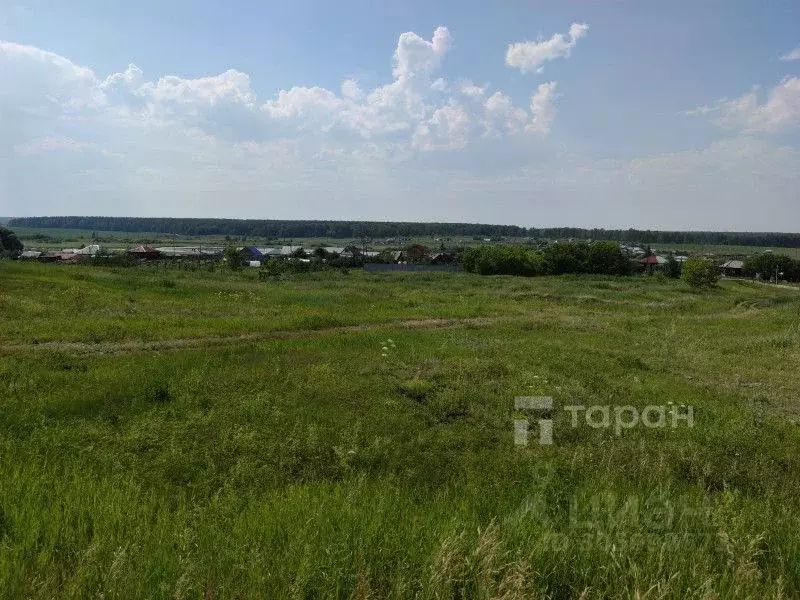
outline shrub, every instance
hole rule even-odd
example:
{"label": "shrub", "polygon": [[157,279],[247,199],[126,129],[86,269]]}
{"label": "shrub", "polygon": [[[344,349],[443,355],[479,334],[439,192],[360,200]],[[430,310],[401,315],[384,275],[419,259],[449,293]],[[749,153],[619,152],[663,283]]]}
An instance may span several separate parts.
{"label": "shrub", "polygon": [[463,268],[468,271],[486,275],[502,274],[513,275],[531,276],[544,274],[543,263],[541,256],[538,252],[517,246],[487,246],[465,250],[461,257],[461,263]]}
{"label": "shrub", "polygon": [[429,381],[417,378],[404,381],[399,384],[399,388],[400,392],[409,397],[418,401],[423,401],[433,388],[433,386]]}
{"label": "shrub", "polygon": [[270,258],[265,262],[263,263],[259,274],[259,278],[262,279],[278,277],[285,272],[285,265],[284,261],[274,258]]}
{"label": "shrub", "polygon": [[297,274],[324,271],[334,268],[346,267],[349,265],[344,262],[340,263],[333,260],[328,261],[316,260],[305,261],[293,258],[285,259],[271,258],[262,264],[259,274],[259,279],[263,280],[271,278],[276,278],[285,274]]}
{"label": "shrub", "polygon": [[158,384],[153,386],[148,392],[147,396],[150,401],[158,404],[171,402],[174,398],[167,385],[163,384]]}
{"label": "shrub", "polygon": [[705,259],[695,258],[690,258],[684,264],[682,268],[682,278],[694,289],[707,289],[717,285],[718,276],[717,269],[711,261]]}
{"label": "shrub", "polygon": [[224,253],[224,259],[228,267],[233,270],[238,270],[242,268],[247,264],[244,256],[242,252],[238,250],[233,246],[229,246]]}

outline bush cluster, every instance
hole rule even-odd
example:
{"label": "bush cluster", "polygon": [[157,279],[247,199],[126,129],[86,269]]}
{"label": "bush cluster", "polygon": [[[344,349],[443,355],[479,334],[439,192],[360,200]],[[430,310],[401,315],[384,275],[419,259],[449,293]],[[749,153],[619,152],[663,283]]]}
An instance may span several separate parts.
{"label": "bush cluster", "polygon": [[360,258],[346,259],[341,259],[337,258],[325,260],[313,259],[306,261],[294,259],[287,259],[270,258],[262,264],[259,273],[259,278],[264,279],[275,278],[283,275],[287,275],[332,270],[338,270],[345,272],[352,267],[359,267],[363,266],[363,262]]}
{"label": "bush cluster", "polygon": [[590,274],[621,275],[630,275],[633,269],[631,261],[618,244],[610,242],[568,242],[553,244],[542,249],[528,248],[521,246],[506,246],[500,245],[471,248],[464,251],[459,259],[465,271],[488,275],[498,274],[528,276],[571,274],[585,273]]}
{"label": "bush cluster", "polygon": [[711,288],[717,285],[719,274],[717,269],[711,261],[700,258],[688,258],[682,266],[682,277],[692,288],[696,289]]}

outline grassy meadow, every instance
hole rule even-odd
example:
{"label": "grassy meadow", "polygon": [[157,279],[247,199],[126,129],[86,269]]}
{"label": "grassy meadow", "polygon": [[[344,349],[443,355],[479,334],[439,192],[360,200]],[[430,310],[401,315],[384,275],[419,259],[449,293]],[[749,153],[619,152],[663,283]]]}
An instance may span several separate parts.
{"label": "grassy meadow", "polygon": [[[681,282],[655,277],[487,277],[458,273],[316,273],[260,282],[255,271],[118,269],[0,261],[0,598],[555,598],[796,598],[800,593],[800,290],[731,280],[706,293],[693,292]],[[567,405],[693,408],[693,427],[595,427],[572,424]],[[554,445],[514,446],[515,396],[553,396]]]}

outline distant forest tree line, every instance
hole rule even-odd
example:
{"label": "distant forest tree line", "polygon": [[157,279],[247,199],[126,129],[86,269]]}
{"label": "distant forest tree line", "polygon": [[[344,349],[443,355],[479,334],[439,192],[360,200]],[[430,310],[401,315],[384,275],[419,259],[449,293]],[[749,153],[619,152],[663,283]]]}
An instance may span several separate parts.
{"label": "distant forest tree line", "polygon": [[594,240],[605,240],[625,243],[766,246],[794,248],[800,246],[800,233],[752,232],[664,231],[631,229],[529,228],[517,226],[461,223],[378,222],[359,221],[255,220],[223,219],[105,217],[62,216],[58,217],[27,217],[10,219],[9,227],[71,229],[118,232],[172,234],[188,236],[218,235],[257,238],[340,238],[345,239],[444,236],[456,236],[498,238],[518,238]]}
{"label": "distant forest tree line", "polygon": [[10,225],[16,227],[72,229],[99,231],[170,234],[189,236],[217,235],[256,238],[339,238],[343,239],[442,236],[520,237],[527,235],[525,228],[513,226],[455,223],[373,222],[347,221],[203,219],[199,218],[139,218],[117,217],[34,217],[14,218]]}

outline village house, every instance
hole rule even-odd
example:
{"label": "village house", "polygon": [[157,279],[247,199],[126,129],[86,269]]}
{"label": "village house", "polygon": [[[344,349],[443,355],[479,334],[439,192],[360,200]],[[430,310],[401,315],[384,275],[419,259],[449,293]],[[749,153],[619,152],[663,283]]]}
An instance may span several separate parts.
{"label": "village house", "polygon": [[729,260],[723,264],[721,268],[724,276],[731,276],[736,277],[744,275],[744,262],[740,260]]}
{"label": "village house", "polygon": [[424,245],[414,244],[407,248],[404,254],[407,262],[421,262],[427,260],[429,253],[428,249]]}
{"label": "village house", "polygon": [[155,248],[151,246],[147,245],[140,245],[127,251],[128,253],[134,257],[144,260],[153,260],[157,259],[160,255],[159,251]]}
{"label": "village house", "polygon": [[265,256],[261,249],[254,246],[245,246],[241,251],[243,258],[249,262],[253,262],[255,261],[260,262],[265,260]]}

